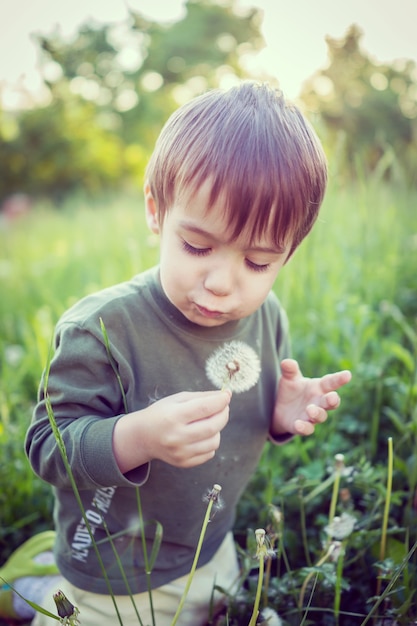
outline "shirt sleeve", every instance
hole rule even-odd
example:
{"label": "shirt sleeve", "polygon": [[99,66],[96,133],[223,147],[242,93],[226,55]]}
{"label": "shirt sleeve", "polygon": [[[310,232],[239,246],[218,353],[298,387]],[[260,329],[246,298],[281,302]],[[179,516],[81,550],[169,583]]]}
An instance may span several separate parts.
{"label": "shirt sleeve", "polygon": [[[28,457],[33,469],[42,479],[59,488],[72,487],[69,473],[64,461],[65,457],[78,489],[88,489],[100,487],[141,485],[146,481],[149,473],[149,463],[124,475],[120,472],[114,456],[112,443],[115,424],[124,413],[123,396],[118,378],[110,363],[103,339],[78,324],[65,322],[57,327],[55,339],[56,351],[50,365],[43,374],[38,395],[38,400],[26,438],[25,446]],[[56,430],[51,421],[56,423]]]}

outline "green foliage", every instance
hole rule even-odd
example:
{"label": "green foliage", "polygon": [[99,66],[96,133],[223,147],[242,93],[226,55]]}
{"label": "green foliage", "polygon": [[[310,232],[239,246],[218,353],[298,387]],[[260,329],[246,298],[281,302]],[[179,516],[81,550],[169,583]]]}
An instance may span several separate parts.
{"label": "green foliage", "polygon": [[129,160],[129,153],[118,137],[109,133],[101,127],[95,115],[95,106],[69,94],[67,98],[56,100],[47,107],[25,111],[20,116],[19,132],[13,141],[5,142],[0,153],[0,167],[7,175],[0,180],[0,195],[5,196],[9,191],[23,189],[32,196],[46,195],[57,198],[63,198],[70,190],[79,189],[92,193],[105,188],[120,187],[120,181],[128,177],[139,176],[145,165],[145,159],[139,151],[136,161]]}

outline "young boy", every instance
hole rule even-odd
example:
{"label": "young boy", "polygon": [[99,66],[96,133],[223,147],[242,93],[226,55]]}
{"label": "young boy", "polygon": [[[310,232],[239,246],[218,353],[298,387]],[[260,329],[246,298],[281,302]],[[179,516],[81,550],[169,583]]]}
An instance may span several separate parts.
{"label": "young boy", "polygon": [[[344,371],[313,379],[304,378],[297,363],[290,359],[287,317],[271,289],[277,275],[315,223],[327,181],[326,159],[315,134],[298,110],[266,84],[244,83],[227,91],[214,90],[181,107],[165,124],[147,169],[145,189],[146,218],[150,230],[160,236],[160,265],[119,285],[84,298],[62,317],[56,328],[56,352],[51,364],[47,386],[54,414],[90,525],[124,624],[138,623],[114,552],[115,548],[144,625],[151,623],[137,496],[138,488],[150,555],[157,521],[163,528],[163,540],[150,576],[156,625],[170,625],[191,567],[205,511],[202,497],[218,482],[225,506],[209,524],[197,569],[180,623],[195,626],[206,623],[214,583],[228,589],[239,574],[231,532],[238,501],[256,467],[267,438],[280,443],[295,435],[309,435],[340,402],[336,390],[350,380],[350,372]],[[56,560],[62,578],[57,585],[79,609],[82,626],[113,625],[119,622],[98,559],[75,497],[47,415],[42,381],[33,420],[27,435],[26,450],[35,473],[55,487]],[[35,625],[53,623],[39,614]],[[107,352],[101,320],[108,338],[111,356]]]}

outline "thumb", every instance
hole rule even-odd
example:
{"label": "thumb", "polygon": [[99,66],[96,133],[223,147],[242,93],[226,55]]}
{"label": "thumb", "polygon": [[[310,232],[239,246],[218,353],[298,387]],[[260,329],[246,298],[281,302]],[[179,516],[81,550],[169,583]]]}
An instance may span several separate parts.
{"label": "thumb", "polygon": [[281,363],[281,372],[283,377],[290,380],[302,374],[297,361],[293,359],[284,359]]}

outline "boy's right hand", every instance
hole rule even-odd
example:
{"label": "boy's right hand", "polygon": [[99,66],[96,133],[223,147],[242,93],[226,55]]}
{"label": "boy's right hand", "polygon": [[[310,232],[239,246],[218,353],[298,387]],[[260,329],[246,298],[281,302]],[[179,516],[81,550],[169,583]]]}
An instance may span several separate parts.
{"label": "boy's right hand", "polygon": [[126,472],[154,459],[159,459],[175,467],[188,468],[202,464],[211,459],[220,445],[220,433],[229,420],[229,405],[232,394],[228,391],[208,391],[206,392],[182,392],[159,400],[145,409],[122,416],[116,424],[113,437],[113,447],[117,462],[122,473]]}

